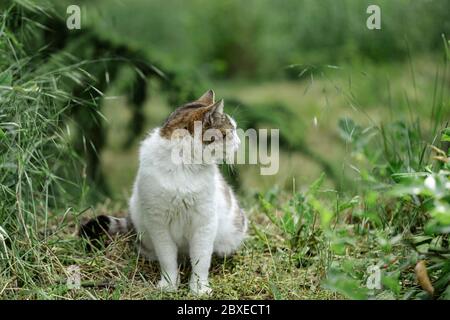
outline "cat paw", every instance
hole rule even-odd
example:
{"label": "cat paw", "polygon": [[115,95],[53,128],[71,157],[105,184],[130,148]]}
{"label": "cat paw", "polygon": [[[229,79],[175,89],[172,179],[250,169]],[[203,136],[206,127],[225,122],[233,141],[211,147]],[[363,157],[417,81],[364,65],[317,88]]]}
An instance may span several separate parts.
{"label": "cat paw", "polygon": [[162,279],[158,282],[157,287],[158,289],[165,292],[176,292],[177,290],[177,285],[175,285],[165,279]]}
{"label": "cat paw", "polygon": [[191,281],[190,285],[190,289],[193,294],[199,296],[210,295],[212,294],[212,290],[208,283],[207,282],[205,283],[193,282]]}

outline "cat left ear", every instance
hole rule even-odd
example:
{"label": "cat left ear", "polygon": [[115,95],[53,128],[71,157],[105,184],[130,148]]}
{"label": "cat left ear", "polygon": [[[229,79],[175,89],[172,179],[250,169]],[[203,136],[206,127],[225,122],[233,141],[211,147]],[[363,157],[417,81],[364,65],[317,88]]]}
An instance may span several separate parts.
{"label": "cat left ear", "polygon": [[223,114],[224,108],[224,100],[222,99],[220,100],[209,107],[210,111],[208,112],[214,113]]}
{"label": "cat left ear", "polygon": [[211,89],[210,89],[201,96],[197,101],[202,103],[208,106],[214,103],[215,98],[215,94],[213,90]]}
{"label": "cat left ear", "polygon": [[211,123],[212,124],[217,116],[219,116],[223,115],[224,109],[224,103],[223,99],[219,100],[219,101],[208,107],[207,106],[207,111],[204,116],[207,122]]}

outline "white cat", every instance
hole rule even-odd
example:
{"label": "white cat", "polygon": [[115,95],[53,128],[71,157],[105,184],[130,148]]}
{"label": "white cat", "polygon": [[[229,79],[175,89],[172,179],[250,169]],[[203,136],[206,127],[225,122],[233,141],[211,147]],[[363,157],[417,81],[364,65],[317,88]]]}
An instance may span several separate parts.
{"label": "white cat", "polygon": [[[98,217],[82,227],[85,234],[93,238],[100,229],[105,229],[111,234],[128,231],[133,225],[140,237],[140,250],[150,260],[159,260],[161,275],[157,288],[168,291],[175,291],[179,285],[178,254],[184,254],[190,257],[192,272],[190,280],[190,290],[196,294],[209,294],[211,289],[207,278],[213,252],[221,256],[233,253],[244,239],[247,229],[247,220],[231,188],[225,181],[215,163],[176,163],[173,159],[174,150],[182,144],[191,144],[200,143],[202,150],[218,144],[224,144],[236,152],[240,142],[236,132],[236,122],[223,112],[223,100],[215,103],[213,90],[209,90],[198,100],[184,105],[174,111],[161,128],[154,129],[141,145],[139,168],[129,205],[130,217],[121,219],[103,216]],[[200,122],[204,130],[213,129],[218,135],[223,134],[224,140],[215,135],[210,141],[198,141],[194,132],[195,122]],[[222,154],[217,154],[215,159],[219,160]]]}

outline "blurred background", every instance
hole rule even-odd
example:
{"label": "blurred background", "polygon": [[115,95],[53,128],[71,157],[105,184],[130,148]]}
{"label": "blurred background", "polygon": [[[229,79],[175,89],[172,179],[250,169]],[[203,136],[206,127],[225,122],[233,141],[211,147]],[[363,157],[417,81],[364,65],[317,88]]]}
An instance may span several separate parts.
{"label": "blurred background", "polygon": [[[272,189],[299,190],[325,172],[328,185],[339,190],[355,189],[355,178],[361,165],[349,150],[348,121],[366,127],[379,128],[384,119],[390,121],[421,118],[425,132],[435,96],[435,86],[444,49],[442,35],[450,31],[450,1],[443,0],[395,1],[323,0],[289,0],[278,2],[263,0],[237,1],[123,0],[63,1],[38,2],[60,18],[59,22],[48,16],[55,28],[52,32],[44,29],[42,39],[30,39],[35,49],[46,45],[54,53],[60,51],[59,64],[80,64],[80,87],[70,90],[81,101],[78,115],[68,121],[72,127],[83,133],[73,138],[85,155],[87,175],[96,183],[90,185],[90,190],[117,200],[127,200],[137,167],[137,151],[139,142],[152,127],[159,126],[175,107],[211,88],[226,102],[226,111],[236,118],[240,127],[271,127],[281,129],[281,153],[279,173],[273,176],[260,176],[258,165],[238,166],[230,179],[242,193],[250,195],[258,191]],[[69,4],[78,4],[81,9],[81,30],[63,30]],[[366,26],[367,8],[371,3],[381,6],[381,30],[369,30]],[[87,107],[86,102],[93,101],[92,108]]]}
{"label": "blurred background", "polygon": [[[349,117],[363,124],[375,126],[387,118],[428,117],[432,102],[434,81],[438,61],[443,52],[442,34],[450,30],[450,1],[305,1],[293,0],[278,2],[264,0],[242,1],[109,1],[88,1],[83,6],[87,24],[96,30],[101,36],[139,49],[163,71],[167,70],[179,74],[181,87],[188,86],[198,94],[212,87],[218,96],[225,98],[227,111],[237,118],[239,125],[246,126],[243,104],[256,112],[273,112],[275,119],[285,109],[293,115],[279,119],[290,123],[279,123],[282,134],[293,140],[290,148],[284,148],[281,154],[279,174],[261,177],[257,166],[244,166],[239,168],[241,190],[250,193],[277,186],[289,190],[296,184],[297,189],[315,180],[325,168],[330,184],[340,188],[351,188],[352,162],[339,131],[338,121]],[[120,98],[106,101],[103,109],[106,119],[107,141],[101,157],[108,185],[113,195],[128,195],[136,169],[137,143],[146,130],[160,124],[173,107],[158,87],[158,82],[148,81],[152,94],[144,103],[145,129],[125,153],[120,148],[127,136],[125,132],[131,118],[125,101]],[[381,6],[381,30],[370,30],[365,26],[368,15],[366,9],[370,3]],[[111,88],[106,95],[121,95],[120,90]],[[278,123],[261,123],[257,126],[277,126]]]}

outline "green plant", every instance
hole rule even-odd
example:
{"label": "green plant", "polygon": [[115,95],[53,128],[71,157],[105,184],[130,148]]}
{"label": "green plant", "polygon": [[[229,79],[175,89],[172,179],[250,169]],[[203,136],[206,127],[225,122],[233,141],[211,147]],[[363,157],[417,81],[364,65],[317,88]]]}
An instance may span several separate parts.
{"label": "green plant", "polygon": [[[49,273],[48,270],[60,270],[61,262],[49,253],[55,240],[51,240],[53,235],[67,225],[66,215],[72,211],[71,206],[83,203],[84,184],[82,161],[75,153],[70,143],[68,127],[64,126],[71,96],[60,83],[69,72],[80,71],[77,66],[45,65],[36,65],[38,53],[33,56],[26,52],[24,44],[40,26],[32,21],[20,32],[13,32],[13,27],[20,23],[21,17],[13,5],[0,15],[1,38],[0,43],[0,228],[0,286],[31,287],[47,281],[54,282],[59,272]],[[57,230],[51,225],[60,209],[63,214],[59,215],[62,220]]]}
{"label": "green plant", "polygon": [[[296,263],[302,265],[312,262],[308,261],[318,256],[322,245],[321,236],[322,232],[319,226],[319,217],[317,212],[311,204],[310,199],[318,191],[318,187],[323,183],[324,174],[310,188],[307,192],[303,193],[294,192],[292,196],[282,205],[279,208],[274,201],[274,194],[270,192],[263,195],[259,194],[259,204],[262,210],[276,227],[286,241],[289,251]],[[280,196],[277,193],[275,197]]]}

